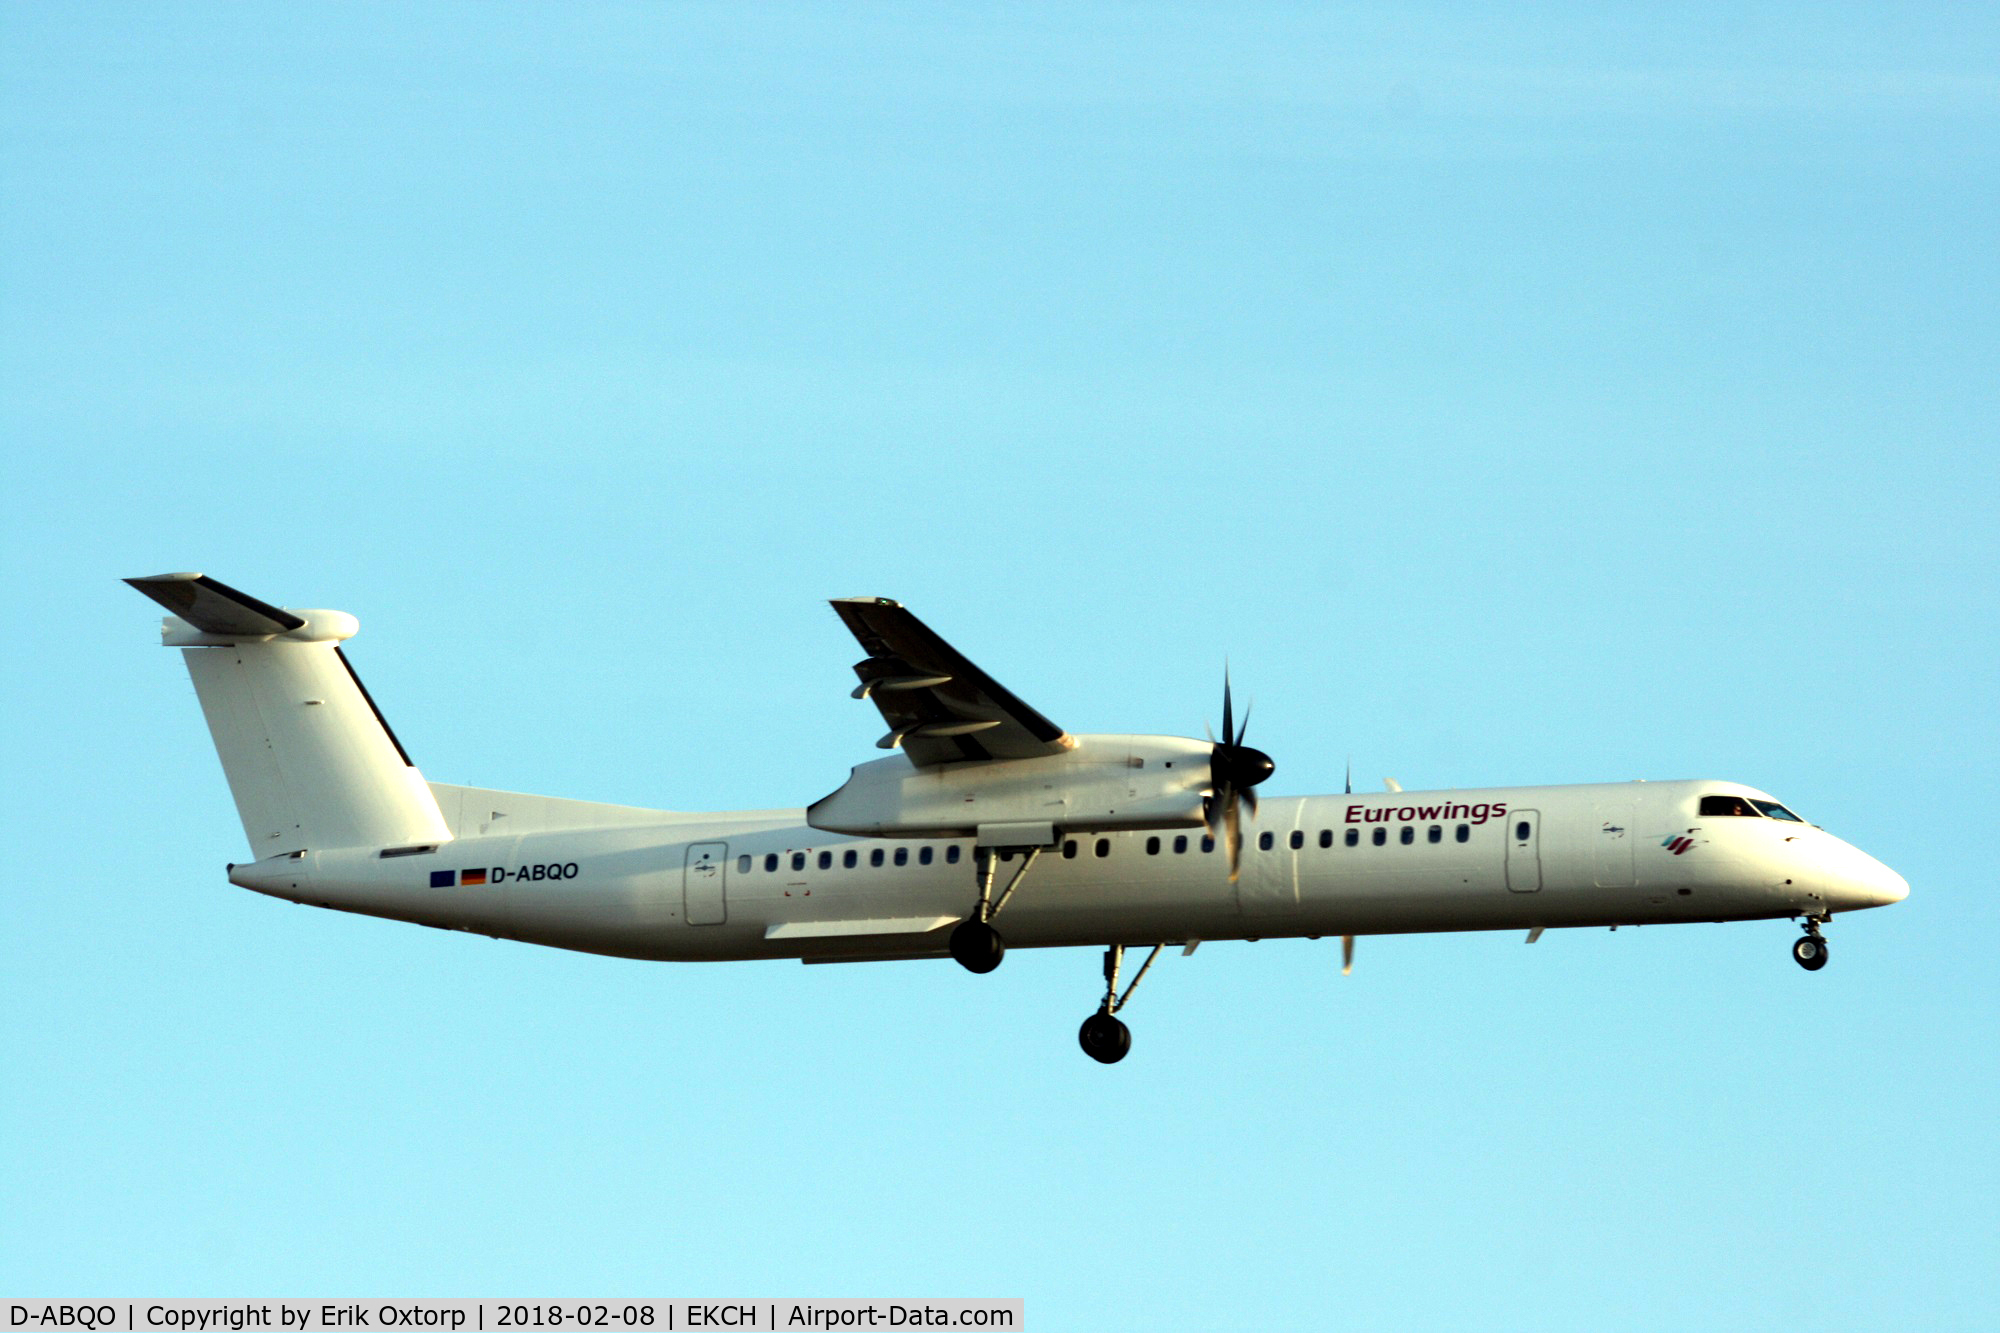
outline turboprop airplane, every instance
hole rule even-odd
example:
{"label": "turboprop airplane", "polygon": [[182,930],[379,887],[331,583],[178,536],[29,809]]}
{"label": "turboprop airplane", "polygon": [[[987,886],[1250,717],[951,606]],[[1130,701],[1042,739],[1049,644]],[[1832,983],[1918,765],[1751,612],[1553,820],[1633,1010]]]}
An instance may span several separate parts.
{"label": "turboprop airplane", "polygon": [[[1087,1055],[1114,1064],[1131,1046],[1121,1012],[1164,948],[1218,940],[1340,935],[1348,971],[1358,935],[1522,929],[1532,944],[1549,928],[1792,918],[1803,922],[1792,956],[1814,972],[1829,958],[1822,928],[1833,914],[1899,902],[1909,890],[1898,874],[1752,787],[1712,780],[1427,791],[1257,798],[1273,761],[1245,743],[1225,679],[1221,739],[1069,733],[1011,694],[894,600],[854,597],[831,604],[864,651],[853,696],[873,703],[888,725],[883,758],[856,766],[840,788],[806,808],[687,814],[426,782],[340,649],[359,623],[342,611],[280,609],[195,572],[126,580],[167,609],[162,642],[182,649],[254,856],[226,870],[232,884],[300,903],[610,956],[682,961],[794,958],[810,964],[951,957],[975,974],[993,971],[1009,947],[1103,947],[1105,993],[1078,1033]],[[1121,990],[1125,951],[1152,948]]]}

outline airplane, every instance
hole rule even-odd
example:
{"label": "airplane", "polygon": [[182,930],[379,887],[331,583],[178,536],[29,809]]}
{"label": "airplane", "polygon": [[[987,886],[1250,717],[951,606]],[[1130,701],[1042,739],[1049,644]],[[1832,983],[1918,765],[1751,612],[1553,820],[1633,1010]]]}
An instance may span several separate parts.
{"label": "airplane", "polygon": [[[1119,1015],[1165,948],[1219,940],[1340,936],[1346,973],[1359,935],[1516,929],[1534,944],[1547,929],[1792,918],[1802,924],[1793,959],[1813,972],[1829,960],[1822,928],[1834,915],[1906,899],[1905,879],[1760,790],[1729,781],[1672,781],[1420,791],[1325,795],[1259,798],[1274,761],[1245,742],[1225,673],[1221,738],[1070,733],[1006,690],[895,600],[851,597],[830,604],[864,651],[852,695],[880,710],[886,756],[855,766],[842,786],[805,808],[683,813],[427,782],[343,653],[359,622],[342,611],[278,608],[196,572],[124,580],[168,610],[161,641],[182,651],[254,856],[226,868],[231,884],[298,903],[602,955],[662,961],[797,959],[809,964],[951,958],[973,973],[991,973],[1009,948],[1102,947],[1105,993],[1078,1033],[1085,1054],[1108,1065],[1128,1054],[1131,1033]],[[1122,987],[1127,948],[1151,950]]]}

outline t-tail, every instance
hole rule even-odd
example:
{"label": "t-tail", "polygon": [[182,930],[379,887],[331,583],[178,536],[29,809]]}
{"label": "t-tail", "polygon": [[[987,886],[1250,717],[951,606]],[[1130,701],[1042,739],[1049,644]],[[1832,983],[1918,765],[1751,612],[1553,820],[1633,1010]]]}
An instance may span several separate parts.
{"label": "t-tail", "polygon": [[383,718],[339,646],[358,631],[358,620],[342,611],[280,609],[197,573],[171,573],[125,581],[172,612],[163,622],[163,644],[181,648],[256,861],[339,848],[394,848],[441,844],[453,838],[437,799]]}

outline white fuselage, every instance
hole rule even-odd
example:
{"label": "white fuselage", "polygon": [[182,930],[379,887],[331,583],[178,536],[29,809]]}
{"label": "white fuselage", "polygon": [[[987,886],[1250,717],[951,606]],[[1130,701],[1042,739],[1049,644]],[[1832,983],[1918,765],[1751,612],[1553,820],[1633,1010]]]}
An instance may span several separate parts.
{"label": "white fuselage", "polygon": [[[1737,783],[1680,781],[1263,799],[1244,831],[1241,878],[1232,885],[1221,848],[1205,851],[1201,828],[1077,835],[1042,853],[994,923],[1010,947],[1175,943],[1201,940],[1621,925],[1813,916],[1893,903],[1907,895],[1906,883],[1886,866],[1813,825],[1768,817],[1699,817],[1700,797],[1719,793],[1764,796]],[[977,900],[972,840],[854,838],[809,827],[803,809],[695,815],[632,813],[631,824],[496,836],[469,826],[435,848],[310,851],[230,868],[232,882],[293,901],[594,953],[657,960],[792,958],[821,961],[946,956],[946,937]],[[1024,856],[1011,851],[996,866],[1003,887]]]}

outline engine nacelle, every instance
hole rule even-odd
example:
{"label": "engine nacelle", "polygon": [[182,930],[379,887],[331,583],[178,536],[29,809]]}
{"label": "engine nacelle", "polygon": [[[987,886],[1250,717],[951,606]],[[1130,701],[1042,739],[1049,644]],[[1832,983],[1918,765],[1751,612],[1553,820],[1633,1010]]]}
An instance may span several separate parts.
{"label": "engine nacelle", "polygon": [[1210,785],[1210,743],[1168,736],[1082,735],[1071,750],[1030,759],[973,761],[919,769],[903,754],[856,766],[847,784],[808,808],[808,822],[815,828],[858,836],[925,838],[972,837],[985,846],[1047,846],[1066,833],[1198,827],[1203,823],[1203,797]]}

